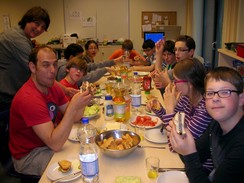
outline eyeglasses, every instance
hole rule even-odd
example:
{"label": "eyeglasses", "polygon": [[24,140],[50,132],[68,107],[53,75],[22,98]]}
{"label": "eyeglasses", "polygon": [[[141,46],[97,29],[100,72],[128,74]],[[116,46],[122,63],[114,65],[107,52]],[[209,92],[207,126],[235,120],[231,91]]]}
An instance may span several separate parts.
{"label": "eyeglasses", "polygon": [[175,47],[174,52],[179,51],[177,52],[182,52],[189,51],[189,49],[180,48],[176,48]]}
{"label": "eyeglasses", "polygon": [[241,92],[234,90],[220,90],[218,91],[206,91],[204,95],[206,99],[211,99],[216,95],[214,94],[219,94],[217,95],[221,98],[225,98],[230,97],[231,93],[234,92],[239,94]]}
{"label": "eyeglasses", "polygon": [[180,80],[175,79],[173,80],[174,84],[181,83],[187,83],[188,81],[187,80],[183,80],[179,79]]}

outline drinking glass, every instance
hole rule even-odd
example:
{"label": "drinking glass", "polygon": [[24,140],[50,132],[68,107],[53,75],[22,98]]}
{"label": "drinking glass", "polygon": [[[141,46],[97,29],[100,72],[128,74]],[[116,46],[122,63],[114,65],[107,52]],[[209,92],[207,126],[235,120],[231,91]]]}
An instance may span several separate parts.
{"label": "drinking glass", "polygon": [[146,164],[147,174],[148,178],[152,179],[156,179],[158,176],[158,172],[160,161],[160,159],[156,157],[150,157],[146,158]]}

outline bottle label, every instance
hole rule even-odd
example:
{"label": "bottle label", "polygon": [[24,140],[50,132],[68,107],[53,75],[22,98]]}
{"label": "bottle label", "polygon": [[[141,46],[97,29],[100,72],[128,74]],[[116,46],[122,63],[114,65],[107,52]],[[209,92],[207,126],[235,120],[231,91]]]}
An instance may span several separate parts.
{"label": "bottle label", "polygon": [[126,105],[124,104],[115,104],[114,107],[114,113],[115,119],[118,118],[116,119],[120,118],[124,118],[125,116],[125,111]]}
{"label": "bottle label", "polygon": [[97,157],[94,161],[90,161],[90,158],[84,157],[86,158],[82,157],[84,158],[80,161],[81,163],[81,169],[83,176],[88,177],[92,177],[96,175],[98,175],[99,169],[98,163],[98,159]]}
{"label": "bottle label", "polygon": [[114,115],[114,110],[113,105],[107,105],[106,108],[106,116],[111,117]]}
{"label": "bottle label", "polygon": [[144,90],[150,90],[151,88],[151,79],[149,78],[144,78],[143,82],[143,86]]}
{"label": "bottle label", "polygon": [[140,107],[141,103],[141,95],[131,95],[132,100],[131,105],[134,107]]}

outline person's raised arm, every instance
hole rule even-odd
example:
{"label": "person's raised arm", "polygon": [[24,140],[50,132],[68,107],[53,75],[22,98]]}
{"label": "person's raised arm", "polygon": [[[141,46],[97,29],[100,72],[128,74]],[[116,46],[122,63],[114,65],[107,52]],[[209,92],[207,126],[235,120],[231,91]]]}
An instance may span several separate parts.
{"label": "person's raised arm", "polygon": [[80,93],[80,92],[74,95],[70,103],[65,104],[62,106],[60,106],[62,112],[64,112],[64,115],[58,126],[55,129],[52,121],[48,121],[48,122],[33,126],[33,129],[35,132],[44,143],[50,148],[54,151],[58,151],[60,150],[67,139],[71,130],[73,123],[78,121],[82,118],[84,111],[85,108],[89,103],[92,97],[92,95],[90,95],[88,91],[84,91],[86,92]]}

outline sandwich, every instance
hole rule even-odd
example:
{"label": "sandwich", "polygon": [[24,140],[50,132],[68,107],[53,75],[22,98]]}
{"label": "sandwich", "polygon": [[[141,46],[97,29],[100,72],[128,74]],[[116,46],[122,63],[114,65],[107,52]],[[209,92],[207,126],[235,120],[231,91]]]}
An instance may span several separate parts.
{"label": "sandwich", "polygon": [[80,92],[83,92],[88,90],[90,94],[94,95],[95,94],[97,90],[95,85],[92,83],[87,82],[89,81],[84,81],[80,87]]}
{"label": "sandwich", "polygon": [[177,112],[173,119],[174,123],[176,127],[176,130],[178,134],[183,135],[186,133],[185,130],[185,122],[184,124],[185,118],[185,113],[183,112]]}
{"label": "sandwich", "polygon": [[59,171],[60,171],[64,173],[68,172],[71,168],[71,162],[67,160],[60,160],[62,161],[58,161],[59,167]]}

